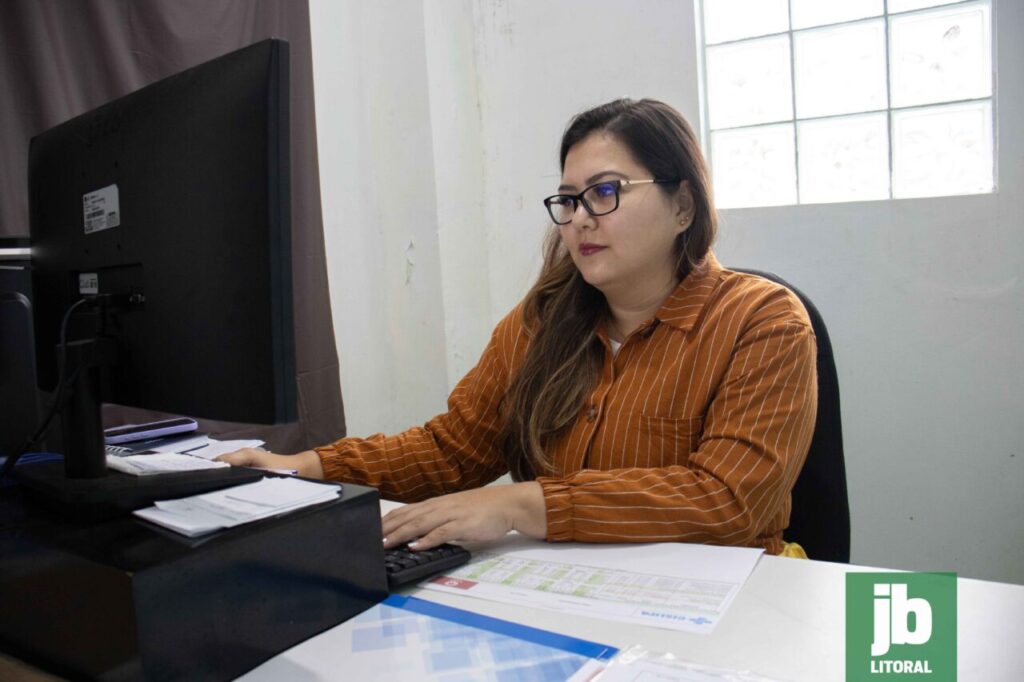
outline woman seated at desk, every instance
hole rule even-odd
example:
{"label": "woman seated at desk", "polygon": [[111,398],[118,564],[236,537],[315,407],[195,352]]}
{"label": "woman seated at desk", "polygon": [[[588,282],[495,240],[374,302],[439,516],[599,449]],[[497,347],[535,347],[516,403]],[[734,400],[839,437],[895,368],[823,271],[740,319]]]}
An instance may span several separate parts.
{"label": "woman seated at desk", "polygon": [[[709,175],[692,129],[679,113],[659,101],[621,99],[581,113],[572,120],[561,142],[561,185],[544,202],[555,225],[547,241],[542,272],[524,300],[499,322],[478,364],[460,381],[449,398],[447,413],[397,435],[346,439],[291,456],[247,449],[222,457],[233,464],[298,469],[300,475],[359,483],[378,488],[384,497],[412,503],[384,517],[385,547],[408,543],[426,549],[442,542],[487,541],[513,530],[550,541],[619,542],[693,542],[764,547],[770,554],[803,553],[781,539],[790,515],[790,493],[803,464],[814,428],[816,404],[815,341],[805,310],[791,291],[763,279],[723,269],[710,249],[717,228]],[[515,483],[483,487],[508,471]]]}

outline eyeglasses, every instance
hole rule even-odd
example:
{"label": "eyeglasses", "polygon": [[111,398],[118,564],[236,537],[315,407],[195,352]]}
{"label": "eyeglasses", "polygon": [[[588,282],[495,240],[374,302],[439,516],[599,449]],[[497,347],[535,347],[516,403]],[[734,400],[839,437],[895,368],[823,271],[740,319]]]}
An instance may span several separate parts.
{"label": "eyeglasses", "polygon": [[580,193],[575,195],[567,194],[558,194],[545,198],[543,202],[556,225],[565,225],[571,222],[579,205],[582,204],[586,211],[592,216],[600,216],[608,214],[616,210],[619,206],[619,197],[621,188],[626,186],[646,184],[662,184],[678,182],[677,180],[651,179],[642,180],[607,180],[588,186]]}

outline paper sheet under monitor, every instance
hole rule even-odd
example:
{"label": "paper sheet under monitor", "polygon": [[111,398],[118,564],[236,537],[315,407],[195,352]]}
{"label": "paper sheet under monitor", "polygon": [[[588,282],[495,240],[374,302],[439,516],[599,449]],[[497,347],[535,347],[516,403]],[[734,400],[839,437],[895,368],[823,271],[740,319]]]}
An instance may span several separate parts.
{"label": "paper sheet under monitor", "polygon": [[537,542],[516,537],[496,551],[476,550],[472,562],[422,584],[426,588],[501,602],[608,619],[618,623],[633,623],[695,633],[711,634],[751,574],[763,550],[759,549],[675,543],[632,545],[589,545],[576,543],[538,546]]}

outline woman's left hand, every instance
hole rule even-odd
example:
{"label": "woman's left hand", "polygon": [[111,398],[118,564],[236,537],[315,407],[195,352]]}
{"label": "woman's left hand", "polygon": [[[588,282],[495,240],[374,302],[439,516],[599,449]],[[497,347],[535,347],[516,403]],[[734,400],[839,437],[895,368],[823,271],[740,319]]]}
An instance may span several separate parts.
{"label": "woman's left hand", "polygon": [[543,538],[546,534],[546,509],[541,485],[533,481],[506,485],[491,486],[445,495],[421,502],[409,504],[390,512],[383,517],[384,547],[389,548],[408,542],[414,550],[428,549],[446,542],[460,543],[490,541],[501,537],[513,530],[532,537]]}

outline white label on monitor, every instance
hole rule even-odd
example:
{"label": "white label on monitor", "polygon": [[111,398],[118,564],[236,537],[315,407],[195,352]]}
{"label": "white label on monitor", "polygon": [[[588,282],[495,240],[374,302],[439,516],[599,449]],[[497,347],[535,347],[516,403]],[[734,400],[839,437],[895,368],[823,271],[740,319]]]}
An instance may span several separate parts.
{"label": "white label on monitor", "polygon": [[120,222],[119,193],[116,183],[100,189],[83,195],[84,231],[86,235],[119,226]]}
{"label": "white label on monitor", "polygon": [[93,295],[98,294],[98,273],[79,273],[79,295]]}

